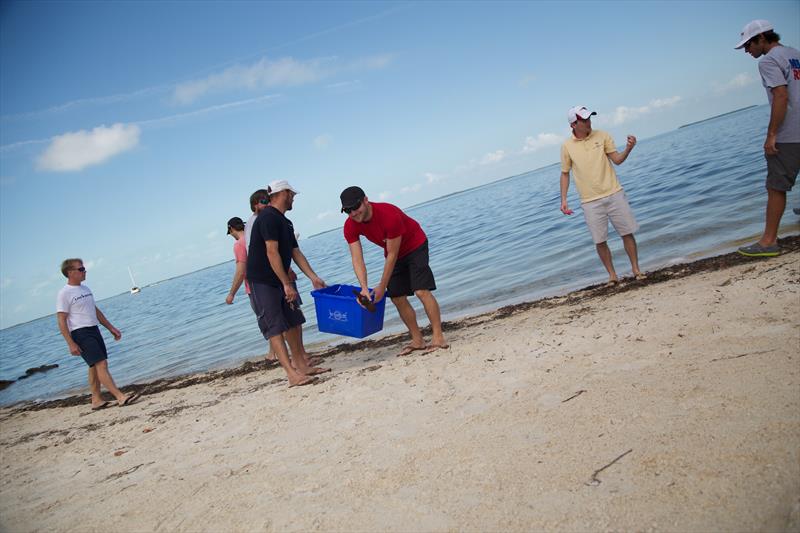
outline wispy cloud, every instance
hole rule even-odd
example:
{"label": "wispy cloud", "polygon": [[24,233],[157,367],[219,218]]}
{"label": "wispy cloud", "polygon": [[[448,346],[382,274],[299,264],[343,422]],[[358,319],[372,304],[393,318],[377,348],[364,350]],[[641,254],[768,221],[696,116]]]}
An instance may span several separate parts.
{"label": "wispy cloud", "polygon": [[186,105],[209,93],[217,93],[234,90],[257,90],[276,87],[289,87],[314,83],[342,72],[350,72],[383,68],[390,63],[391,57],[387,55],[381,55],[355,59],[349,62],[340,61],[337,57],[317,58],[303,61],[288,57],[272,60],[265,57],[250,65],[235,65],[201,79],[181,83],[176,86],[173,97],[177,103]]}
{"label": "wispy cloud", "polygon": [[637,107],[618,106],[609,118],[599,115],[597,122],[602,124],[619,125],[639,118],[642,116],[674,106],[681,101],[681,96],[673,96],[668,98],[652,100],[648,105]]}
{"label": "wispy cloud", "polygon": [[715,82],[715,93],[721,94],[750,85],[756,82],[755,77],[749,73],[739,73],[726,83],[720,84]]}
{"label": "wispy cloud", "polygon": [[484,155],[480,162],[481,165],[484,165],[496,163],[504,159],[507,155],[506,151],[501,149],[502,150],[497,150],[493,152],[488,153]]}
{"label": "wispy cloud", "polygon": [[563,137],[553,133],[539,133],[536,137],[530,136],[526,137],[522,150],[523,153],[529,153],[537,151],[547,147],[558,145],[563,141]]}
{"label": "wispy cloud", "polygon": [[141,120],[133,123],[140,126],[156,126],[176,122],[180,120],[211,113],[272,101],[280,97],[280,95],[274,94],[267,94],[261,96],[218,104],[195,110],[166,116],[154,119]]}
{"label": "wispy cloud", "polygon": [[424,175],[428,184],[434,184],[439,182],[445,179],[446,176],[440,174],[430,173],[425,173]]}
{"label": "wispy cloud", "polygon": [[313,142],[315,148],[322,150],[326,149],[332,141],[332,137],[328,134],[324,134],[315,138]]}
{"label": "wispy cloud", "polygon": [[39,169],[60,172],[78,171],[90,166],[100,164],[117,155],[133,148],[138,145],[140,133],[139,127],[135,125],[117,123],[108,128],[104,125],[97,127],[90,131],[83,130],[67,133],[54,137],[51,143],[38,159],[37,165]]}
{"label": "wispy cloud", "polygon": [[206,236],[208,240],[213,240],[217,238],[219,236],[220,232],[216,230],[213,230],[206,235]]}
{"label": "wispy cloud", "polygon": [[326,211],[319,213],[315,216],[317,220],[321,220],[335,216],[337,213],[333,211]]}
{"label": "wispy cloud", "polygon": [[403,187],[399,190],[401,194],[406,194],[410,193],[417,192],[422,188],[421,184],[417,183],[412,185]]}
{"label": "wispy cloud", "polygon": [[378,194],[378,197],[380,201],[384,201],[391,198],[393,196],[392,195],[391,191],[383,191]]}

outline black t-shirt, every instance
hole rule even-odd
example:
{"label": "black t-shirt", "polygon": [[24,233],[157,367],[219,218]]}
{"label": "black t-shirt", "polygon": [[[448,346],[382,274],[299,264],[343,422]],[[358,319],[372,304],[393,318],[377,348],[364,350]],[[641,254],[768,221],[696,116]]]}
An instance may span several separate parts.
{"label": "black t-shirt", "polygon": [[284,270],[288,271],[291,262],[293,249],[298,247],[292,222],[279,211],[272,206],[268,206],[258,216],[253,223],[247,258],[246,277],[249,282],[263,283],[278,287],[283,285],[271,267],[267,258],[265,241],[278,241],[279,251]]}

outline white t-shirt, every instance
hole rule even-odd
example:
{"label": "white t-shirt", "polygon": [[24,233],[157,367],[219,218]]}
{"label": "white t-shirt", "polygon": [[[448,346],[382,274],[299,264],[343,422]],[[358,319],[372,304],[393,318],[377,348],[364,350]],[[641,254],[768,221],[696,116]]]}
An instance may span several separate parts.
{"label": "white t-shirt", "polygon": [[97,326],[99,323],[97,316],[94,298],[90,289],[83,285],[76,286],[67,284],[58,292],[56,308],[57,312],[62,312],[67,313],[67,325],[70,332],[80,328],[86,327]]}
{"label": "white t-shirt", "polygon": [[248,254],[249,252],[250,240],[253,224],[257,217],[257,213],[253,213],[249,218],[245,224],[245,244]]}

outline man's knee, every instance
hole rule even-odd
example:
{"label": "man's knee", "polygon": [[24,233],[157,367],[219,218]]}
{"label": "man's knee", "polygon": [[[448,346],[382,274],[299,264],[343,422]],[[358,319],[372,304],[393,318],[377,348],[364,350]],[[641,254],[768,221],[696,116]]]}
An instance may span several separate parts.
{"label": "man's knee", "polygon": [[431,291],[427,289],[419,289],[414,291],[415,296],[420,300],[424,300],[433,298],[433,295]]}

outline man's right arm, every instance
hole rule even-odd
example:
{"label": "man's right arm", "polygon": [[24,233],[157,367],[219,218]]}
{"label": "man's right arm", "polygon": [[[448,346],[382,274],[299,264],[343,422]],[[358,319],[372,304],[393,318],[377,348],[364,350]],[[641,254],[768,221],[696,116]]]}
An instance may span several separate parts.
{"label": "man's right arm", "polygon": [[566,215],[570,215],[573,214],[573,211],[569,209],[568,204],[567,196],[569,184],[570,176],[569,172],[562,171],[560,178],[561,200],[561,212]]}
{"label": "man's right arm", "polygon": [[246,262],[238,261],[237,260],[234,275],[231,288],[226,298],[226,304],[232,304],[234,300],[235,295],[238,291],[242,284],[245,278],[246,270]]}
{"label": "man's right arm", "polygon": [[57,312],[57,320],[59,329],[67,344],[71,354],[74,355],[80,355],[81,353],[80,347],[76,344],[72,338],[67,325],[67,319],[68,313],[64,312]]}
{"label": "man's right arm", "polygon": [[370,298],[367,281],[367,270],[365,264],[360,239],[348,244],[349,246],[354,272],[362,289],[361,294],[367,298]]}
{"label": "man's right arm", "polygon": [[767,134],[764,146],[765,153],[769,155],[774,155],[778,153],[776,145],[777,132],[784,121],[788,107],[788,89],[786,85],[782,85],[771,88],[772,99],[770,119],[767,131]]}
{"label": "man's right arm", "polygon": [[265,240],[267,258],[270,266],[275,274],[283,285],[285,297],[287,302],[292,302],[297,299],[298,294],[291,281],[283,265],[280,254],[278,241],[274,240]]}

